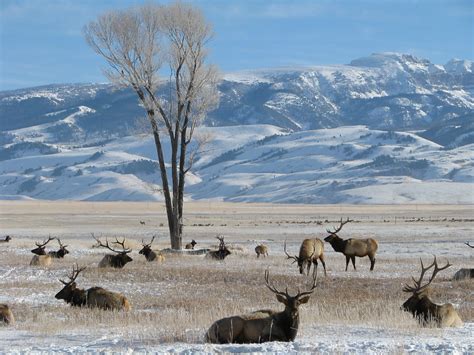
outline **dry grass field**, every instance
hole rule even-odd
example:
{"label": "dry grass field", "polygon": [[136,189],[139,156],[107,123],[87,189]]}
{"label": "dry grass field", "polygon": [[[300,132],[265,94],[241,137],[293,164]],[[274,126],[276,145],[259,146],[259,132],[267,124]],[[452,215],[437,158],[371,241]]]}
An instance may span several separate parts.
{"label": "dry grass field", "polygon": [[[419,274],[419,257],[430,263],[434,253],[443,265],[447,259],[454,265],[439,274],[433,285],[433,300],[439,303],[453,302],[465,324],[474,323],[474,282],[470,280],[458,282],[450,281],[454,272],[461,267],[474,267],[474,252],[463,243],[471,238],[474,227],[473,206],[326,206],[239,204],[212,202],[186,204],[185,229],[185,242],[195,239],[201,249],[216,246],[216,236],[223,235],[234,252],[223,262],[210,260],[201,256],[167,254],[164,264],[149,263],[138,253],[142,238],[149,239],[156,233],[154,250],[169,246],[163,205],[158,203],[31,202],[0,202],[0,222],[2,236],[9,234],[14,238],[10,243],[0,244],[0,302],[11,305],[17,321],[10,333],[0,330],[0,353],[6,343],[1,341],[2,336],[10,336],[12,349],[41,350],[56,349],[49,344],[40,343],[42,338],[86,350],[102,339],[111,348],[151,349],[162,344],[200,344],[208,327],[218,318],[265,308],[280,310],[282,306],[264,285],[264,271],[269,268],[271,279],[278,288],[287,288],[292,292],[306,287],[311,280],[300,274],[283,253],[283,242],[287,241],[289,253],[296,254],[303,238],[327,236],[326,229],[336,225],[340,218],[350,217],[355,222],[345,225],[340,234],[342,238],[369,236],[379,240],[379,250],[374,272],[369,272],[369,259],[356,259],[358,270],[345,272],[345,258],[326,243],[325,251],[328,276],[324,277],[321,265],[316,289],[309,303],[300,307],[301,323],[297,339],[312,345],[338,339],[338,332],[351,330],[365,341],[381,330],[383,337],[394,333],[399,341],[389,346],[391,352],[407,351],[405,340],[411,337],[447,338],[444,330],[421,328],[409,314],[400,311],[400,306],[408,297],[402,290],[403,284]],[[132,304],[132,311],[127,313],[72,308],[53,296],[63,287],[58,278],[66,279],[74,263],[88,267],[77,279],[78,287],[100,286],[125,294]],[[103,238],[124,237],[133,249],[131,256],[134,260],[122,269],[98,269],[97,265],[106,251],[91,247],[94,243],[90,233]],[[35,241],[45,239],[49,235],[60,238],[70,251],[64,260],[54,260],[50,268],[29,267]],[[253,249],[261,241],[269,246],[270,257],[257,259]],[[473,327],[469,325],[461,337],[471,334]],[[473,349],[472,336],[467,349]]]}

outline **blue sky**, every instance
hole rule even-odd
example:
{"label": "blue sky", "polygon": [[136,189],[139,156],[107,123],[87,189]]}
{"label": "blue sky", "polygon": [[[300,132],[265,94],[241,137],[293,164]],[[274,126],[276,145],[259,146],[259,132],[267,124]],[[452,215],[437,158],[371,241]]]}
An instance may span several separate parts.
{"label": "blue sky", "polygon": [[[392,0],[335,0],[331,1],[305,0],[199,0],[190,2],[201,8],[208,19],[213,25],[215,35],[211,45],[210,61],[218,65],[222,72],[285,66],[301,66],[327,64],[343,64],[375,52],[390,51],[408,53],[428,59],[437,64],[445,64],[451,57],[474,60],[474,1],[470,0]],[[0,90],[5,90],[56,83],[89,82],[106,82],[100,70],[105,64],[85,43],[81,33],[82,27],[108,9],[124,8],[145,2],[137,0],[0,0]]]}

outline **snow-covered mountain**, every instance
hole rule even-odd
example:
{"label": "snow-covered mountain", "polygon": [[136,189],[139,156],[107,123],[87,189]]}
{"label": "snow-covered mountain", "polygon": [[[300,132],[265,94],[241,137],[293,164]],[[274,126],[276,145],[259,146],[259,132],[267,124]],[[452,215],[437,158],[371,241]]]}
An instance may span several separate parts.
{"label": "snow-covered mountain", "polygon": [[[211,134],[215,139],[199,155],[187,186],[188,197],[195,199],[212,198],[239,201],[330,203],[342,202],[361,203],[442,203],[474,203],[472,150],[474,142],[474,64],[465,60],[452,60],[443,66],[410,55],[383,53],[352,61],[349,65],[254,71],[226,75],[220,85],[221,105],[209,115],[200,133]],[[146,126],[135,94],[128,90],[115,90],[107,84],[66,84],[4,92],[0,92],[0,198],[82,199],[87,200],[161,200],[160,186],[152,140],[141,134]]]}

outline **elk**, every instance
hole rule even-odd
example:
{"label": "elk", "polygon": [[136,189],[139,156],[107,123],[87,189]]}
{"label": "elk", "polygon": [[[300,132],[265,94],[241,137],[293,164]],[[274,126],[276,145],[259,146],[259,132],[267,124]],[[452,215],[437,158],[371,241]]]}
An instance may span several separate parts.
{"label": "elk", "polygon": [[150,262],[153,261],[163,262],[165,259],[161,252],[157,253],[151,249],[151,244],[153,243],[155,236],[153,236],[149,244],[145,244],[142,238],[142,244],[143,248],[139,251],[139,254],[141,254],[145,256],[146,260]]}
{"label": "elk", "polygon": [[191,249],[193,250],[195,245],[197,244],[195,240],[193,239],[189,244],[188,242],[185,246],[185,249]]}
{"label": "elk", "polygon": [[52,240],[55,238],[48,237],[48,240],[44,241],[41,245],[41,243],[35,243],[37,247],[38,248],[36,248],[30,251],[35,254],[37,255],[34,255],[30,262],[30,266],[48,266],[52,263],[52,259],[51,255],[47,254],[45,250],[45,246]]}
{"label": "elk", "polygon": [[[474,269],[472,268],[462,268],[456,272],[453,278],[455,280],[471,279],[474,278]],[[470,245],[469,242],[464,243],[471,248],[474,248],[474,245]]]}
{"label": "elk", "polygon": [[255,251],[257,255],[257,257],[258,259],[260,255],[267,256],[268,256],[268,247],[263,244],[261,244],[255,247]]}
{"label": "elk", "polygon": [[7,325],[15,323],[14,322],[14,317],[12,312],[8,305],[4,304],[0,304],[0,324],[2,324],[2,323]]}
{"label": "elk", "polygon": [[[453,327],[462,326],[462,321],[452,304],[448,303],[441,305],[433,303],[430,299],[430,290],[428,286],[431,284],[438,272],[443,270],[452,265],[448,263],[444,266],[440,268],[437,263],[436,256],[434,256],[434,260],[432,264],[425,268],[422,259],[420,258],[422,271],[418,280],[413,279],[414,283],[414,287],[407,284],[403,287],[403,292],[412,293],[412,296],[402,305],[402,309],[412,313],[415,318],[424,326],[428,325],[432,320],[438,327]],[[434,266],[433,272],[429,280],[426,284],[422,285],[424,274]]]}
{"label": "elk", "polygon": [[116,241],[112,243],[122,245],[122,250],[116,250],[111,247],[110,246],[106,238],[106,244],[104,244],[98,239],[93,235],[92,236],[97,242],[100,247],[104,247],[110,250],[116,254],[114,255],[110,254],[106,254],[100,262],[99,261],[98,267],[103,268],[105,267],[122,268],[129,262],[134,261],[130,256],[126,255],[131,252],[131,249],[126,249],[124,244],[125,242],[125,237],[120,243],[116,237]]}
{"label": "elk", "polygon": [[338,228],[334,228],[334,231],[326,230],[330,235],[323,240],[330,243],[334,250],[334,251],[342,253],[346,256],[346,272],[348,269],[349,260],[351,260],[353,265],[354,270],[356,270],[355,261],[355,257],[363,257],[368,256],[371,263],[370,270],[373,271],[375,263],[375,257],[378,247],[378,243],[374,238],[360,239],[355,239],[351,238],[344,240],[337,235],[345,224],[353,221],[349,219],[343,222],[341,217],[340,225]]}
{"label": "elk", "polygon": [[98,308],[106,310],[122,310],[129,311],[131,308],[130,304],[126,297],[118,293],[109,291],[99,287],[93,287],[86,290],[77,288],[75,281],[77,277],[86,267],[79,268],[73,266],[73,270],[71,276],[68,276],[70,281],[65,281],[59,280],[64,286],[62,290],[58,292],[55,296],[56,299],[62,299],[73,306],[82,307],[86,306],[93,308]]}
{"label": "elk", "polygon": [[11,236],[7,235],[4,239],[0,240],[0,243],[7,243],[12,239]]}
{"label": "elk", "polygon": [[299,292],[294,296],[289,296],[287,287],[284,293],[276,289],[269,281],[269,273],[267,269],[265,272],[265,280],[266,286],[270,291],[276,295],[278,302],[283,303],[286,308],[280,312],[269,310],[261,310],[245,315],[227,317],[219,320],[212,324],[206,334],[206,342],[222,344],[225,343],[259,343],[271,341],[284,341],[289,342],[294,340],[297,334],[299,323],[299,311],[298,309],[301,304],[307,303],[316,286],[316,274],[313,275],[313,282],[311,287],[307,291]]}
{"label": "elk", "polygon": [[145,225],[146,223],[147,222],[141,220],[139,221],[141,225]]}
{"label": "elk", "polygon": [[304,274],[304,268],[307,267],[307,275],[309,275],[310,269],[312,264],[314,265],[313,270],[313,274],[317,273],[318,259],[320,260],[323,266],[325,275],[326,277],[326,267],[324,257],[324,244],[318,237],[313,239],[305,239],[302,243],[300,247],[299,256],[291,256],[287,253],[286,246],[286,240],[284,246],[284,251],[288,259],[293,259],[293,263],[296,262],[299,268],[300,274]]}
{"label": "elk", "polygon": [[213,259],[220,260],[224,260],[227,256],[231,254],[231,253],[225,244],[223,235],[220,237],[215,237],[220,241],[219,245],[219,249],[215,251],[211,251],[206,255],[209,257]]}
{"label": "elk", "polygon": [[65,255],[69,253],[70,252],[66,249],[67,245],[63,245],[60,240],[59,238],[56,238],[59,244],[60,249],[56,251],[52,251],[48,252],[48,256],[49,255],[53,258],[64,258]]}

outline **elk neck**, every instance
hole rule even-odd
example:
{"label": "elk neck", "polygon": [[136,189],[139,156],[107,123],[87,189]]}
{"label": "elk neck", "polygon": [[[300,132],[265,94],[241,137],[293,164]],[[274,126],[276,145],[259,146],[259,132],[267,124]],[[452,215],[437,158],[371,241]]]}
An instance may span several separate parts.
{"label": "elk neck", "polygon": [[329,242],[333,248],[335,250],[333,251],[344,253],[346,248],[347,240],[344,240],[336,235],[332,235],[332,237],[330,241]]}
{"label": "elk neck", "polygon": [[290,308],[286,307],[284,311],[277,313],[272,316],[274,323],[273,327],[277,327],[281,329],[285,335],[288,341],[293,341],[296,337],[298,331],[299,323],[299,313],[300,312],[296,311],[296,316],[292,317]]}

